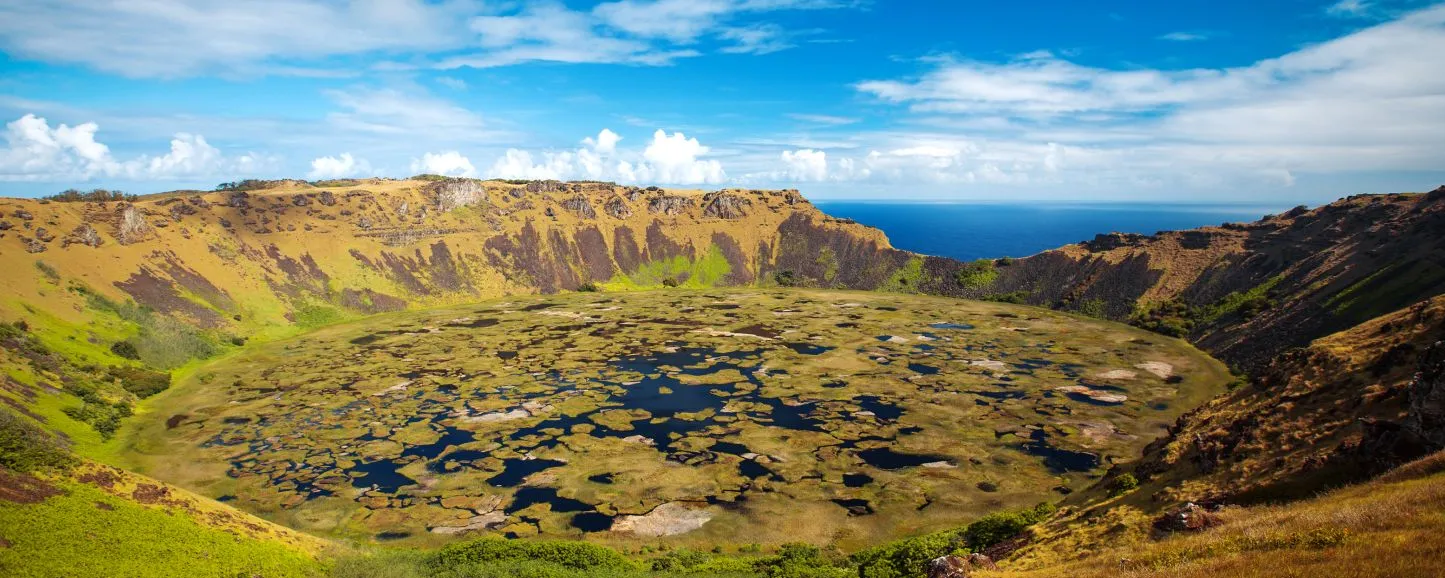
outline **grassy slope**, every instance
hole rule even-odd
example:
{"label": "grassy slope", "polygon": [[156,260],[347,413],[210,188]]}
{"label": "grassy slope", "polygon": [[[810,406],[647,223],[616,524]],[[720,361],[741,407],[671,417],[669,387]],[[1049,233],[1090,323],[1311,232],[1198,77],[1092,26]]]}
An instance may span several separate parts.
{"label": "grassy slope", "polygon": [[93,463],[87,463],[66,474],[41,474],[40,479],[60,493],[36,503],[19,503],[0,499],[0,535],[9,545],[0,549],[0,574],[10,577],[145,576],[314,576],[326,573],[319,554],[331,546],[318,539],[277,526],[213,501],[139,475]]}
{"label": "grassy slope", "polygon": [[1199,533],[1151,541],[1139,523],[1149,519],[1135,511],[1104,511],[1092,522],[1066,517],[1039,531],[1049,548],[1033,550],[1016,561],[1005,563],[1003,571],[979,573],[983,577],[1077,578],[1127,576],[1228,577],[1303,577],[1326,576],[1439,577],[1445,552],[1445,451],[1408,465],[1373,482],[1340,489],[1309,500],[1284,505],[1228,508],[1217,514],[1221,525]]}

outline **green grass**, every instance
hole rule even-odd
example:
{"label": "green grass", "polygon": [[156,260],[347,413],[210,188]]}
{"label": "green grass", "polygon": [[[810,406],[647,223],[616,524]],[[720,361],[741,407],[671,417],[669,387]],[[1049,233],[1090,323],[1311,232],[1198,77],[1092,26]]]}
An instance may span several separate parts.
{"label": "green grass", "polygon": [[923,265],[924,261],[921,256],[914,256],[902,266],[896,270],[890,277],[878,290],[886,292],[901,293],[918,293],[920,284],[923,280]]}
{"label": "green grass", "polygon": [[34,578],[96,576],[158,577],[249,576],[281,577],[321,575],[323,568],[313,558],[278,543],[243,538],[199,524],[187,516],[144,506],[114,496],[86,484],[64,481],[57,484],[65,493],[36,504],[18,504],[0,501],[0,531],[12,545],[0,549],[0,574],[12,578]]}
{"label": "green grass", "polygon": [[709,288],[714,287],[731,272],[731,265],[719,247],[711,245],[707,253],[701,258],[694,261],[680,255],[669,259],[648,262],[630,274],[618,274],[601,286],[609,290],[632,290],[654,288],[666,286],[677,286],[687,288]]}
{"label": "green grass", "polygon": [[980,259],[966,264],[955,274],[956,281],[962,286],[968,289],[981,289],[991,285],[998,279],[998,272],[992,259]]}

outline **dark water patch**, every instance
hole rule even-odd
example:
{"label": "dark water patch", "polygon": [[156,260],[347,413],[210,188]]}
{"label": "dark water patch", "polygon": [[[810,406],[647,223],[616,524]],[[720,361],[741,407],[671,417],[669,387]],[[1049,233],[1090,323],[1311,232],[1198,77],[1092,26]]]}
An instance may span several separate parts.
{"label": "dark water patch", "polygon": [[970,324],[945,322],[931,324],[928,326],[934,329],[949,330],[971,330],[975,329],[975,326]]}
{"label": "dark water patch", "polygon": [[1023,391],[1010,390],[1006,391],[986,391],[970,390],[966,393],[999,400],[1008,399],[1021,399],[1026,397],[1027,393]]}
{"label": "dark water patch", "polygon": [[505,360],[509,360],[513,359],[517,357],[518,353],[517,351],[498,351],[496,354],[499,359]]}
{"label": "dark water patch", "polygon": [[369,334],[355,338],[349,341],[352,345],[368,345],[380,340],[384,336],[377,334]]}
{"label": "dark water patch", "polygon": [[483,318],[470,321],[458,321],[445,324],[446,327],[463,328],[483,328],[495,326],[499,323],[499,320],[494,318]]}
{"label": "dark water patch", "polygon": [[1054,362],[1046,359],[1034,358],[1024,358],[1013,364],[1016,367],[1030,371],[1046,368],[1054,365]]}
{"label": "dark water patch", "polygon": [[597,512],[584,512],[575,515],[571,520],[570,525],[584,532],[605,532],[610,530],[614,522],[615,517]]}
{"label": "dark water patch", "polygon": [[245,424],[250,423],[251,419],[246,417],[227,417],[222,420],[223,424],[234,425]]}
{"label": "dark water patch", "polygon": [[615,474],[611,473],[594,474],[586,479],[592,482],[603,484],[613,484],[615,480]]}
{"label": "dark water patch", "polygon": [[936,374],[940,371],[939,368],[927,365],[915,363],[909,363],[907,366],[910,371],[924,375],[932,375]]}
{"label": "dark water patch", "polygon": [[919,351],[927,352],[928,351],[932,351],[936,348],[932,345],[926,344],[919,344],[914,347]]}
{"label": "dark water patch", "polygon": [[742,307],[738,304],[722,303],[724,304],[711,304],[703,306],[708,309],[721,310],[733,310]]}
{"label": "dark water patch", "polygon": [[857,456],[870,466],[886,470],[894,470],[919,466],[929,463],[948,460],[946,456],[923,454],[910,454],[897,452],[889,448],[875,448],[857,452]]}
{"label": "dark water patch", "polygon": [[379,533],[374,536],[377,541],[391,541],[403,539],[410,537],[412,535],[410,532],[388,531]]}
{"label": "dark water patch", "polygon": [[920,433],[925,429],[918,426],[910,426],[898,429],[898,435],[910,435]]}
{"label": "dark water patch", "polygon": [[536,504],[548,504],[552,512],[562,513],[581,512],[588,512],[594,510],[594,506],[581,501],[559,496],[557,488],[533,487],[524,487],[515,492],[512,504],[505,509],[506,513],[511,514]]}
{"label": "dark water patch", "polygon": [[735,455],[742,455],[751,452],[745,445],[731,442],[719,441],[713,444],[709,449],[710,451]]}
{"label": "dark water patch", "polygon": [[847,329],[851,329],[856,328],[859,326],[857,323],[847,322],[835,323],[835,327]]}
{"label": "dark water patch", "polygon": [[234,501],[236,498],[236,496],[227,494],[229,495],[223,495],[214,499],[218,502],[225,503]]}
{"label": "dark water patch", "polygon": [[1165,411],[1169,409],[1170,405],[1166,402],[1161,401],[1152,403],[1149,407],[1153,410],[1160,411]]}
{"label": "dark water patch", "polygon": [[874,481],[874,478],[868,475],[859,473],[849,473],[843,475],[843,482],[846,487],[853,488],[862,487]]}
{"label": "dark water patch", "polygon": [[526,459],[516,458],[504,460],[503,472],[489,479],[488,483],[495,487],[515,487],[521,484],[528,476],[547,469],[564,465],[564,461],[545,459]]}
{"label": "dark water patch", "polygon": [[744,478],[752,479],[762,477],[772,477],[776,474],[768,468],[754,460],[745,460],[739,463],[739,472]]}
{"label": "dark water patch", "polygon": [[346,471],[355,476],[352,480],[353,487],[366,488],[375,486],[378,491],[390,494],[394,494],[402,487],[416,484],[416,481],[398,472],[399,468],[405,465],[394,460],[383,460],[366,463],[359,463]]}
{"label": "dark water patch", "polygon": [[904,412],[902,408],[891,402],[885,401],[877,396],[860,396],[853,399],[853,403],[859,405],[862,409],[873,413],[875,417],[885,420],[895,420],[902,416]]}
{"label": "dark water patch", "polygon": [[819,345],[807,343],[785,343],[784,346],[800,354],[812,356],[818,355],[833,349],[833,347]]}
{"label": "dark water patch", "polygon": [[543,302],[525,306],[520,309],[522,311],[534,311],[547,309],[558,306],[554,303],[547,303]]}
{"label": "dark water patch", "polygon": [[825,432],[823,420],[810,416],[816,408],[812,403],[796,405],[789,405],[779,398],[758,398],[749,400],[770,406],[770,412],[766,415],[772,426],[795,430]]}
{"label": "dark water patch", "polygon": [[890,312],[899,310],[895,307],[887,306],[876,306],[872,308],[880,311],[890,311]]}
{"label": "dark water patch", "polygon": [[870,515],[874,513],[874,510],[869,502],[864,499],[832,499],[831,501],[847,510],[850,517]]}
{"label": "dark water patch", "polygon": [[1021,444],[1022,449],[1031,455],[1042,457],[1045,466],[1052,472],[1058,474],[1070,472],[1088,472],[1098,467],[1101,462],[1099,455],[1091,453],[1057,448],[1050,443],[1047,433],[1041,430],[1033,430],[1030,435],[1031,441]]}
{"label": "dark water patch", "polygon": [[827,388],[834,389],[843,388],[848,386],[848,382],[841,380],[832,380],[822,384],[822,387]]}

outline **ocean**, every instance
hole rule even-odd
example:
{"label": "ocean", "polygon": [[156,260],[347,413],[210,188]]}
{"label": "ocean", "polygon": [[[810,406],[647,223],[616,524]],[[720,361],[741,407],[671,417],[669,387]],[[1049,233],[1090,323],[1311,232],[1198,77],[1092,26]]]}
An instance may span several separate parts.
{"label": "ocean", "polygon": [[1064,245],[1091,239],[1098,233],[1117,232],[1151,234],[1160,231],[1186,229],[1229,222],[1248,222],[1290,208],[1263,205],[1152,204],[1136,203],[1042,203],[1020,204],[984,203],[901,203],[845,201],[816,201],[816,205],[829,215],[851,219],[883,230],[896,248],[932,255],[968,260],[984,258],[1021,257]]}

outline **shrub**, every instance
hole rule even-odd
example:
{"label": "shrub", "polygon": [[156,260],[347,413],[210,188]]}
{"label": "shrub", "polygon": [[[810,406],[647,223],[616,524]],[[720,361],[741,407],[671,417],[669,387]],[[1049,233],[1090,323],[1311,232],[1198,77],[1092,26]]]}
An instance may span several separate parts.
{"label": "shrub", "polygon": [[20,472],[26,472],[42,469],[65,469],[75,464],[77,460],[59,440],[32,422],[7,408],[0,408],[0,467]]}
{"label": "shrub", "polygon": [[1019,304],[1026,304],[1030,292],[1021,290],[1007,293],[998,293],[986,295],[981,299],[985,301]]}
{"label": "shrub", "polygon": [[40,271],[43,276],[53,282],[57,282],[60,280],[60,276],[57,270],[52,266],[38,259],[35,263],[36,269]]}
{"label": "shrub", "polygon": [[1051,504],[1042,503],[1033,508],[1015,512],[997,512],[983,517],[969,525],[965,530],[963,535],[968,545],[975,550],[980,550],[999,543],[1018,534],[1030,526],[1043,520],[1052,515],[1055,510]]}
{"label": "shrub", "polygon": [[994,260],[981,259],[967,263],[955,273],[955,278],[960,285],[967,289],[980,289],[993,284],[998,276]]}
{"label": "shrub", "polygon": [[107,370],[110,377],[120,382],[122,388],[142,399],[147,398],[168,389],[172,383],[170,373],[153,371],[147,369],[135,367],[112,367]]}
{"label": "shrub", "polygon": [[445,569],[485,563],[509,561],[530,561],[543,562],[577,570],[635,570],[633,563],[617,551],[605,547],[583,542],[506,540],[494,538],[484,538],[477,540],[449,545],[436,552],[429,564],[434,568]]}
{"label": "shrub", "polygon": [[98,202],[121,201],[134,201],[138,199],[137,195],[123,193],[117,190],[113,191],[100,188],[94,189],[88,192],[83,192],[72,188],[51,196],[43,197],[44,200],[60,202]]}
{"label": "shrub", "polygon": [[675,287],[679,286],[679,281],[674,277],[667,277],[661,280],[661,285],[665,287]]}
{"label": "shrub", "polygon": [[110,351],[114,354],[125,359],[138,360],[140,355],[135,344],[129,341],[122,341],[111,344]]}
{"label": "shrub", "polygon": [[599,285],[594,282],[588,281],[578,286],[576,290],[579,292],[599,292],[601,289]]}
{"label": "shrub", "polygon": [[1081,314],[1087,316],[1101,319],[1106,317],[1105,303],[1102,299],[1096,298],[1079,302],[1076,311]]}
{"label": "shrub", "polygon": [[1117,496],[1138,489],[1139,483],[1136,477],[1129,473],[1124,473],[1111,479],[1108,486],[1110,496]]}
{"label": "shrub", "polygon": [[783,270],[774,274],[774,280],[777,285],[783,287],[798,287],[803,285],[803,278],[792,270]]}

